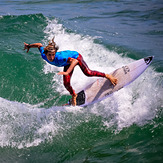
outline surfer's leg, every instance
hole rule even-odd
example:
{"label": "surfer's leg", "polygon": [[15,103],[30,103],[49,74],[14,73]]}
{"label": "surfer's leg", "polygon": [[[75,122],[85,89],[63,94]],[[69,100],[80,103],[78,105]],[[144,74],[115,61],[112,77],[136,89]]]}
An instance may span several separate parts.
{"label": "surfer's leg", "polygon": [[80,62],[78,64],[83,72],[86,76],[93,76],[104,77],[110,80],[113,85],[116,85],[117,83],[117,79],[115,78],[111,75],[103,73],[98,71],[94,71],[90,70],[88,66],[81,55],[79,54],[78,58],[76,59]]}
{"label": "surfer's leg", "polygon": [[[70,83],[71,78],[73,71],[68,75],[66,77],[64,74],[63,79],[63,80],[65,88],[68,90],[71,95],[75,95],[75,92],[72,87]],[[64,72],[66,72],[69,67],[69,65],[64,67]]]}
{"label": "surfer's leg", "polygon": [[[65,76],[64,74],[63,79],[63,80],[65,88],[67,89],[72,96],[72,105],[75,106],[76,105],[76,101],[77,95],[73,89],[70,83],[71,77],[73,73],[73,70],[69,75]],[[69,67],[69,65],[68,65],[64,67],[64,72],[66,72]]]}
{"label": "surfer's leg", "polygon": [[78,58],[76,59],[79,61],[78,65],[79,65],[83,73],[87,76],[92,76],[105,77],[105,73],[103,73],[98,71],[90,70],[88,66],[81,55],[79,54]]}

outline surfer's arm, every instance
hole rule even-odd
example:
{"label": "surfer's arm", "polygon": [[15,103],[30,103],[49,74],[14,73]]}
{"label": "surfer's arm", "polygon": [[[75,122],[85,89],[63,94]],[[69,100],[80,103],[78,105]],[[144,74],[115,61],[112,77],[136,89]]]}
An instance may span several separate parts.
{"label": "surfer's arm", "polygon": [[24,42],[24,50],[28,49],[27,50],[27,54],[29,50],[31,48],[39,48],[43,46],[41,43],[38,43],[28,44]]}
{"label": "surfer's arm", "polygon": [[69,58],[67,63],[70,63],[70,65],[67,71],[65,72],[60,72],[57,74],[62,75],[67,75],[71,73],[74,68],[78,63],[78,60],[73,58]]}

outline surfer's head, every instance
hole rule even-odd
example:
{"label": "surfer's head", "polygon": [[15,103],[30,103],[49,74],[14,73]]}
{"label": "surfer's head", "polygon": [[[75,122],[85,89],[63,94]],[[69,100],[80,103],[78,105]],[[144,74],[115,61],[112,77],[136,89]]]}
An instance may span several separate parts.
{"label": "surfer's head", "polygon": [[53,41],[49,41],[49,44],[45,47],[44,52],[46,55],[48,60],[52,62],[54,60],[55,56],[55,54],[59,48],[54,41],[54,36],[52,40]]}

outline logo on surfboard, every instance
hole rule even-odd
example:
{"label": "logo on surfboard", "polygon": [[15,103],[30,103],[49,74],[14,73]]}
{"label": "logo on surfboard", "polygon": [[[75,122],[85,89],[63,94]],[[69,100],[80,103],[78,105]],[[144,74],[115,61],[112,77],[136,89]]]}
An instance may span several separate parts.
{"label": "logo on surfboard", "polygon": [[122,67],[123,69],[125,74],[128,74],[126,73],[130,72],[130,70],[128,66],[124,66]]}

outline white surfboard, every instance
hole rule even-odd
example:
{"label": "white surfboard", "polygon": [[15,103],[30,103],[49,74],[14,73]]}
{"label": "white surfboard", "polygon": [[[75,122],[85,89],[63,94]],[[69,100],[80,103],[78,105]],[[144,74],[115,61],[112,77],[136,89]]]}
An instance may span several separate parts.
{"label": "white surfboard", "polygon": [[[94,82],[88,85],[88,86],[78,93],[77,100],[77,105],[82,106],[84,106],[92,104],[100,101],[106,98],[113,93],[126,86],[132,82],[142,74],[150,64],[152,62],[153,56],[149,56],[151,57],[144,58],[133,62],[127,65],[126,65],[121,68],[117,69],[111,73],[110,74],[116,78],[117,78],[118,82],[119,83],[115,86],[113,86],[109,80],[105,78],[100,78],[98,79]],[[68,103],[68,105],[71,105],[71,98]]]}

